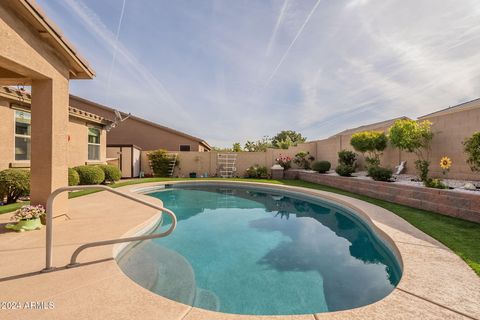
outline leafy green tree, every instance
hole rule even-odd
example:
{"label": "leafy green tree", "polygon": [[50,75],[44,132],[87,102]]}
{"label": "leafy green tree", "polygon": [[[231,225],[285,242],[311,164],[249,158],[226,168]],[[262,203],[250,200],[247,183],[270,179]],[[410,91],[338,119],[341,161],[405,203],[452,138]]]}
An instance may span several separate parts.
{"label": "leafy green tree", "polygon": [[[169,174],[172,160],[172,156],[168,154],[168,151],[164,149],[159,149],[147,153],[148,161],[149,159],[150,166],[153,172],[156,177],[167,177]],[[178,167],[179,162],[178,157],[173,165]]]}
{"label": "leafy green tree", "polygon": [[306,141],[306,137],[303,137],[302,134],[292,130],[283,130],[274,136],[271,141],[273,146],[273,147],[281,149],[287,149],[291,146],[295,146]]}
{"label": "leafy green tree", "polygon": [[241,144],[238,142],[234,143],[233,142],[232,151],[235,152],[240,152],[242,151]]}
{"label": "leafy green tree", "polygon": [[422,181],[427,181],[428,177],[430,163],[429,158],[431,147],[431,142],[434,135],[431,129],[432,123],[428,120],[420,122],[404,119],[406,120],[397,120],[389,129],[389,138],[393,146],[408,152],[413,153],[417,156],[417,160],[415,162],[416,167]]}
{"label": "leafy green tree", "polygon": [[464,150],[467,155],[467,162],[473,172],[478,171],[480,171],[480,132],[476,132],[469,138],[468,138],[463,142],[464,146]]}
{"label": "leafy green tree", "polygon": [[212,149],[213,151],[222,152],[233,152],[233,149],[232,148],[218,147],[213,146]]}
{"label": "leafy green tree", "polygon": [[267,150],[268,148],[272,146],[271,140],[268,136],[264,136],[261,140],[253,141],[248,140],[245,144],[244,148],[246,151],[253,152],[263,152]]}
{"label": "leafy green tree", "polygon": [[296,154],[294,159],[293,160],[294,163],[300,168],[304,169],[309,170],[311,166],[311,162],[316,159],[308,153],[310,152],[303,152],[303,151]]}
{"label": "leafy green tree", "polygon": [[364,156],[366,152],[367,154],[366,159],[365,159],[368,165],[367,167],[376,167],[380,165],[380,157],[387,146],[388,139],[384,132],[374,131],[363,131],[365,132],[360,132],[353,135],[350,141],[355,150],[361,152]]}

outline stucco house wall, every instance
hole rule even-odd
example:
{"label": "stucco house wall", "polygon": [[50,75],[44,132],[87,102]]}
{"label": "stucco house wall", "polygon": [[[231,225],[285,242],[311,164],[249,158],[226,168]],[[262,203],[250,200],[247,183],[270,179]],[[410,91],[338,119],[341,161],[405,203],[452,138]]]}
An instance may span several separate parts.
{"label": "stucco house wall", "polygon": [[[81,110],[69,108],[69,119],[66,132],[67,148],[67,161],[68,167],[72,167],[80,165],[102,163],[106,163],[106,138],[107,134],[105,127],[109,122],[95,115],[84,112]],[[22,110],[26,112],[30,112],[30,107],[31,95],[27,93],[21,93],[16,90],[4,87],[0,87],[0,136],[2,137],[0,145],[0,170],[13,167],[16,168],[30,168],[30,161],[23,161],[15,160],[15,110]],[[88,127],[93,127],[100,130],[100,159],[93,161],[88,159]]]}
{"label": "stucco house wall", "polygon": [[[97,124],[89,123],[83,120],[70,116],[68,128],[68,163],[69,167],[73,167],[81,165],[89,164],[106,163],[106,131],[103,126]],[[100,129],[100,159],[97,161],[88,160],[88,127],[94,127]]]}
{"label": "stucco house wall", "polygon": [[[31,194],[31,204],[45,204],[47,199],[53,190],[68,184],[67,165],[67,130],[69,113],[68,108],[69,79],[90,79],[94,76],[94,72],[80,56],[58,29],[49,20],[33,0],[22,1],[0,1],[0,85],[15,85],[20,84],[31,85],[32,89],[32,129]],[[67,194],[61,196],[56,200],[53,210],[58,213],[67,211]]]}
{"label": "stucco house wall", "polygon": [[0,148],[0,170],[10,167],[10,163],[14,162],[14,110],[10,108],[10,103],[5,100],[0,100],[0,117],[1,121],[0,126],[0,135],[1,139]]}

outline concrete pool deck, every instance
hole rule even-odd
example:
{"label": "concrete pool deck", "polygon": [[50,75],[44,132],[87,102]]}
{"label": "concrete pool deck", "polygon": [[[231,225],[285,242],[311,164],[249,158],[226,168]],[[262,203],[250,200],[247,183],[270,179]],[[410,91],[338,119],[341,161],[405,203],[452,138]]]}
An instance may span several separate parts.
{"label": "concrete pool deck", "polygon": [[[88,242],[115,238],[138,231],[159,217],[155,210],[106,192],[97,193],[69,200],[69,218],[61,217],[54,219],[54,236],[53,263],[59,269],[49,273],[39,273],[45,262],[45,230],[21,233],[7,232],[2,225],[9,222],[11,214],[0,215],[0,302],[21,302],[22,309],[6,310],[6,305],[0,305],[0,319],[7,319],[178,319],[194,320],[207,319],[407,319],[480,319],[480,278],[461,259],[442,244],[415,228],[399,217],[384,209],[359,200],[336,194],[304,188],[276,185],[269,186],[325,197],[357,209],[360,214],[368,216],[376,228],[387,235],[396,246],[403,260],[403,276],[397,288],[383,300],[360,308],[337,312],[295,316],[244,316],[207,311],[178,303],[155,294],[141,287],[124,275],[113,258],[113,246],[91,248],[80,254],[79,260],[83,265],[70,269],[64,268],[74,250],[80,245]],[[138,188],[158,185],[162,183],[147,183],[116,189],[129,193]],[[44,309],[25,309],[25,302],[44,302]],[[262,183],[204,181],[208,183],[236,183],[267,186]],[[153,203],[161,204],[160,200],[143,195],[137,195]],[[49,309],[48,302],[53,302],[55,308]]]}

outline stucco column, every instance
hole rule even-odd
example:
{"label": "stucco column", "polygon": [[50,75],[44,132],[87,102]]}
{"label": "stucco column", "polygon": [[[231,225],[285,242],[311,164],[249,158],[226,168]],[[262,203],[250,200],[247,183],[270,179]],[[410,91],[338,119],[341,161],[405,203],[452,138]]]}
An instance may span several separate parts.
{"label": "stucco column", "polygon": [[[48,197],[53,190],[68,185],[67,148],[67,136],[69,95],[68,80],[64,78],[57,79],[37,80],[32,80],[32,93],[31,112],[32,116],[31,131],[31,200],[32,204],[41,204],[45,205]],[[58,199],[55,203],[54,214],[65,213],[67,209],[67,196],[66,194],[57,198]]]}

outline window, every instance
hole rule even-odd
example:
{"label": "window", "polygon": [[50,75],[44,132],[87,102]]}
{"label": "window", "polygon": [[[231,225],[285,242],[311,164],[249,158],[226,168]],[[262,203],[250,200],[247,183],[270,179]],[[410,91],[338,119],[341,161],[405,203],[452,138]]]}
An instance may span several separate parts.
{"label": "window", "polygon": [[100,160],[100,129],[94,128],[88,128],[88,160]]}
{"label": "window", "polygon": [[15,111],[15,160],[18,161],[26,160],[30,160],[31,146],[31,115],[29,112],[21,111]]}
{"label": "window", "polygon": [[190,150],[190,145],[180,145],[180,151],[190,151],[191,149]]}

